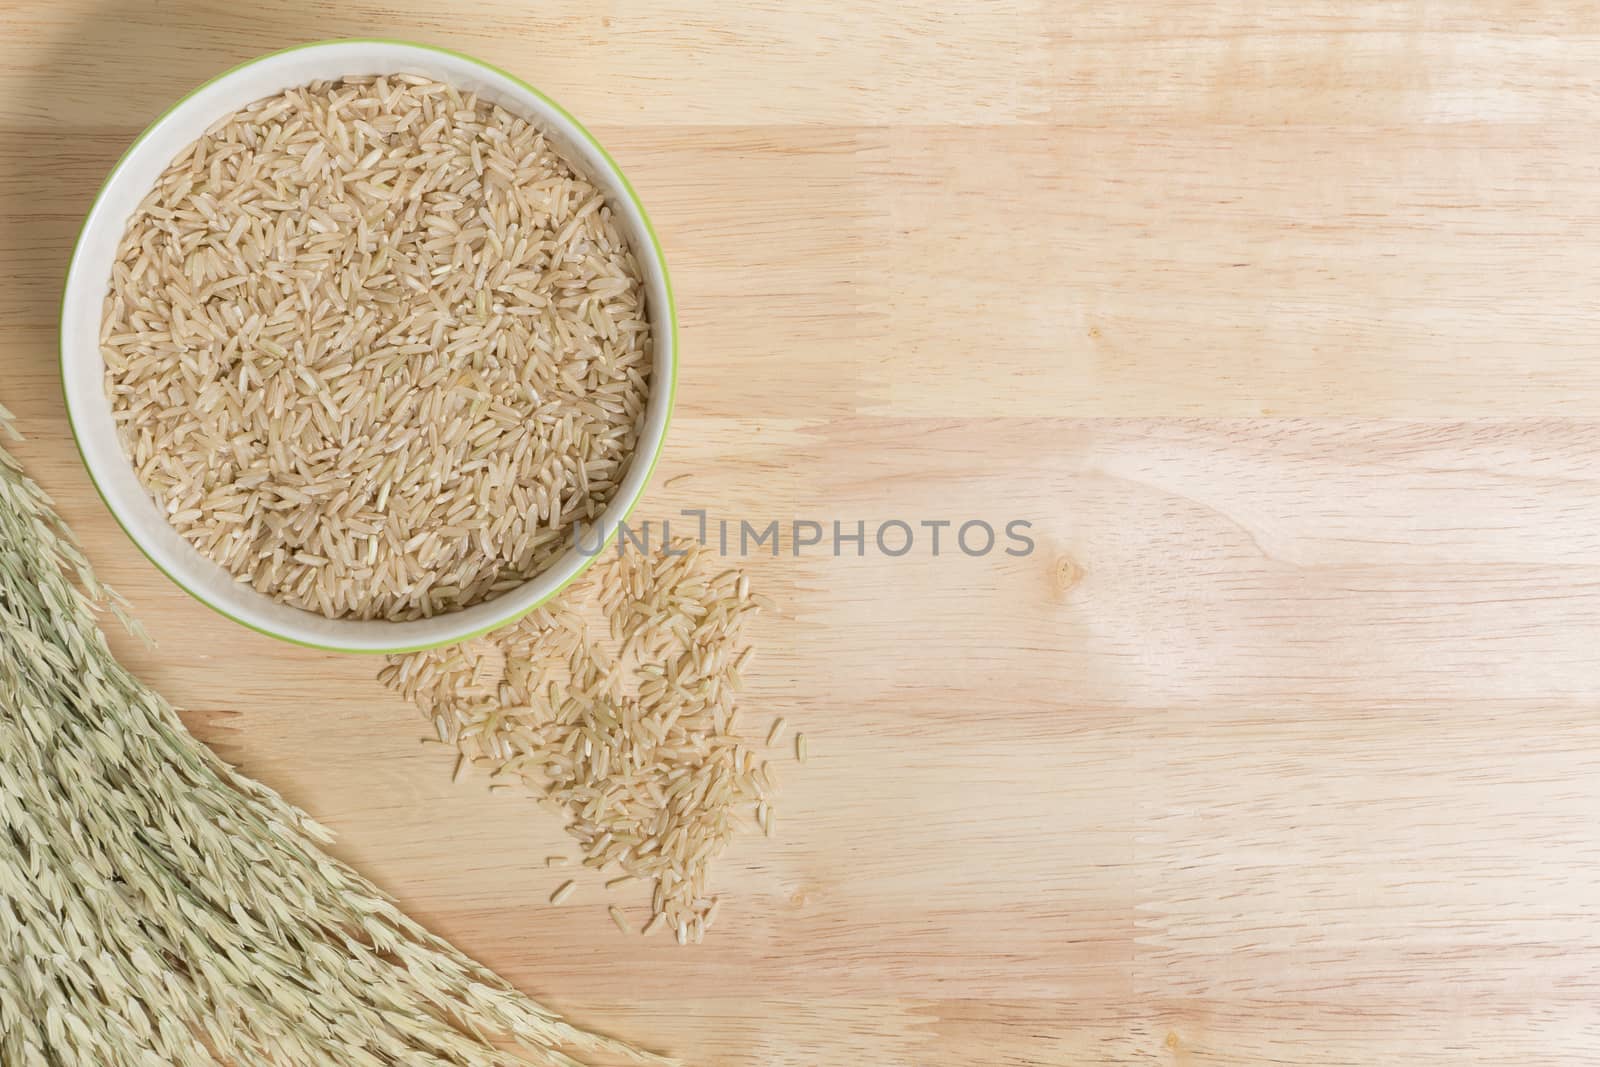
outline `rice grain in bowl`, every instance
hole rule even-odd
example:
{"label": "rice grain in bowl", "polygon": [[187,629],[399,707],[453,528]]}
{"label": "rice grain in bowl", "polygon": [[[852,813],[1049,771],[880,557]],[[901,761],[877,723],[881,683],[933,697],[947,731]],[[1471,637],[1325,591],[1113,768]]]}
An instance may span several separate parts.
{"label": "rice grain in bowl", "polygon": [[85,225],[69,277],[62,322],[63,374],[74,432],[95,482],[130,535],[182,587],[237,620],[294,641],[352,650],[389,651],[459,640],[524,614],[578,574],[587,560],[572,545],[572,523],[583,520],[586,544],[609,532],[641,493],[666,428],[674,369],[675,321],[661,251],[635,196],[608,156],[571,118],[529,87],[463,56],[400,43],[350,41],[307,46],[250,63],[203,87],[152,127],[117,167]]}
{"label": "rice grain in bowl", "polygon": [[598,520],[630,460],[648,397],[650,330],[638,267],[600,192],[572,169],[529,122],[426,76],[401,74],[319,82],[262,99],[225,120],[181,153],[138,207],[118,248],[99,336],[114,419],[137,474],[185,540],[261,593],[329,617],[412,619],[457,609],[517,587],[566,548],[576,523]]}

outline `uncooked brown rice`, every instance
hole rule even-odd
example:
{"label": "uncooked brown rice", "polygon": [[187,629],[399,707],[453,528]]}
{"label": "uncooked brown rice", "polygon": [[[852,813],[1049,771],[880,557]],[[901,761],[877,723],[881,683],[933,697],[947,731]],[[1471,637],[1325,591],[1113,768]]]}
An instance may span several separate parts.
{"label": "uncooked brown rice", "polygon": [[[734,727],[749,644],[743,631],[763,602],[737,569],[711,576],[710,553],[686,543],[680,555],[628,553],[598,561],[572,589],[515,625],[455,647],[392,657],[379,678],[417,702],[429,718],[446,720],[448,733],[463,753],[489,760],[494,777],[523,782],[566,819],[589,868],[621,867],[623,874],[606,882],[609,890],[640,878],[652,881],[650,932],[665,922],[682,943],[701,940],[716,904],[706,891],[710,867],[739,825],[735,812],[755,804],[760,830],[771,836],[773,768]],[[768,736],[781,735],[781,719]]]}
{"label": "uncooked brown rice", "polygon": [[574,522],[597,519],[628,468],[643,421],[650,376],[650,332],[639,268],[602,193],[565,161],[535,125],[453,87],[413,75],[323,81],[259,101],[223,120],[177,157],[133,215],[118,251],[103,315],[101,345],[114,419],[138,477],[182,536],[241,581],[274,598],[332,617],[411,619],[464,607],[516,587],[567,549]]}

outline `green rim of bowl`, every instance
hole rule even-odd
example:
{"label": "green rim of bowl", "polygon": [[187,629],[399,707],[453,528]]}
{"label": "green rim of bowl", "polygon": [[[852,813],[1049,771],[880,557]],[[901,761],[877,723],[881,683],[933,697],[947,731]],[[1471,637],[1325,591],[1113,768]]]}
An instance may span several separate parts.
{"label": "green rim of bowl", "polygon": [[575,572],[542,599],[466,634],[437,641],[378,649],[352,649],[300,639],[242,620],[189,587],[148,552],[107,499],[84,452],[66,386],[67,367],[60,326],[66,316],[66,280],[70,278],[83,237],[107,187],[129,157],[152,131],[188,99],[216,82],[267,59],[317,47],[344,44],[373,44],[398,45],[446,55],[478,66],[508,80],[545,102],[565,119],[606,160],[642,219],[666,290],[671,325],[672,355],[665,416],[660,445],[655,449],[639,489],[618,520],[619,527],[629,519],[644,496],[666,443],[676,399],[679,342],[676,304],[666,260],[656,229],[638,194],[617,161],[574,115],[545,93],[507,71],[472,56],[454,50],[399,39],[377,38],[340,38],[311,42],[271,52],[227,69],[199,85],[168,107],[129,145],[107,175],[88,210],[69,259],[58,318],[58,351],[64,404],[73,441],[90,481],[111,515],[141,554],[183,592],[217,613],[246,628],[287,643],[323,651],[376,655],[391,655],[438,647],[471,639],[507,625],[551,600],[579,578],[617,536],[615,526],[597,551],[582,559]]}

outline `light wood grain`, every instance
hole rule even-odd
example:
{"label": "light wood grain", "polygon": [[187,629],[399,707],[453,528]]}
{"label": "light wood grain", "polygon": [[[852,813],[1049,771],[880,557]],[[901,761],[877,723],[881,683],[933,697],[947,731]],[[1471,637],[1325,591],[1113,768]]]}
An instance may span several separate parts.
{"label": "light wood grain", "polygon": [[[1600,13],[1589,4],[1204,2],[672,3],[221,3],[0,2],[0,396],[31,436],[22,453],[161,645],[117,645],[217,749],[333,825],[348,856],[438,930],[579,1019],[712,1066],[1579,1064],[1600,1054],[1600,666],[1600,359],[1600,114],[1593,105]],[[134,552],[92,493],[66,435],[55,376],[53,318],[71,239],[100,179],[140,127],[195,83],[249,56],[299,40],[358,33],[457,46],[522,74],[566,103],[612,147],[651,208],[671,258],[684,326],[680,413],[644,512],[659,520],[690,506],[750,519],[1030,519],[1039,547],[1031,557],[759,557],[751,570],[785,608],[766,624],[749,709],[803,725],[812,757],[787,775],[778,840],[740,839],[717,872],[726,900],[714,935],[690,950],[620,936],[593,877],[565,907],[547,907],[562,832],[528,801],[450,781],[451,757],[419,743],[422,723],[373,681],[374,661],[293,649],[230,625],[189,601]],[[616,898],[642,920],[640,894]]]}

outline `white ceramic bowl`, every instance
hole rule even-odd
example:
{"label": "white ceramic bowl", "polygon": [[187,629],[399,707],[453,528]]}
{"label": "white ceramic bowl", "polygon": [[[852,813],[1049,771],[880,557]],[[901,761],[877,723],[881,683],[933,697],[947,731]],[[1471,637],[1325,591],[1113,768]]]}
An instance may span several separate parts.
{"label": "white ceramic bowl", "polygon": [[564,155],[604,191],[642,268],[654,341],[652,384],[644,427],[633,462],[599,525],[608,538],[640,498],[660,451],[672,408],[676,363],[676,317],[666,265],[658,241],[638,197],[614,161],[578,121],[545,95],[509,74],[467,56],[427,46],[387,40],[345,40],[311,44],[264,56],[220,75],[183,98],[140,136],[110,173],[83,226],[71,262],[63,299],[60,332],[62,371],[67,412],[83,461],[107,506],[131,538],[158,568],[192,596],[237,622],[282,639],[314,647],[357,652],[394,652],[450,643],[501,626],[542,604],[580,574],[590,561],[574,547],[519,588],[473,607],[423,620],[404,622],[334,620],[274,601],[238,581],[187,543],[168,523],[136,477],[115,432],[97,338],[115,252],[132,212],[174,157],[216,121],[258,99],[318,80],[383,73],[415,73],[456,85],[538,123]]}

